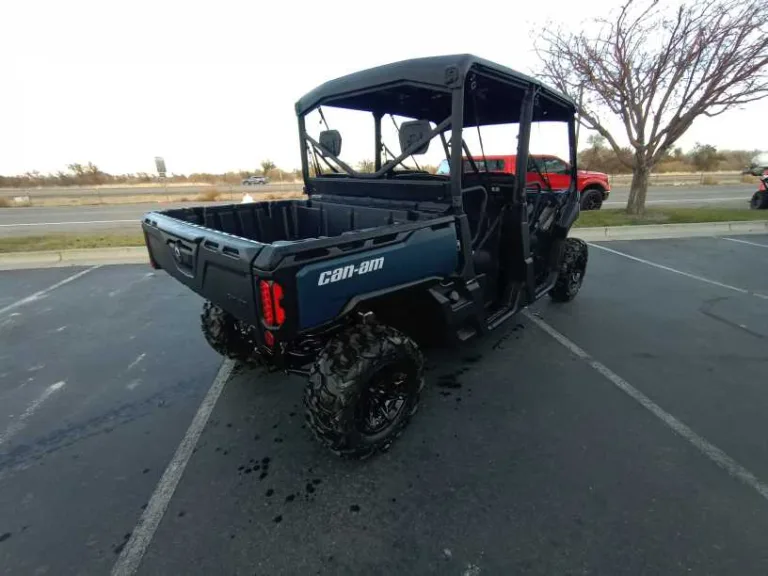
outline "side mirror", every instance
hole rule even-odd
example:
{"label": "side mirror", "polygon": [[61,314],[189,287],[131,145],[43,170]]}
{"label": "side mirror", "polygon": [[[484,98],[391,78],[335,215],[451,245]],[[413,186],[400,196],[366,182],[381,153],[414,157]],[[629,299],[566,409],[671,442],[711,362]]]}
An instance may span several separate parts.
{"label": "side mirror", "polygon": [[342,138],[340,132],[336,130],[325,130],[320,133],[319,138],[319,143],[322,147],[335,156],[339,157],[342,147]]}
{"label": "side mirror", "polygon": [[428,137],[432,129],[429,120],[415,120],[406,122],[400,126],[399,135],[401,154],[405,152],[408,148],[417,143],[423,141],[423,145],[413,152],[413,154],[424,154],[428,151],[430,142]]}

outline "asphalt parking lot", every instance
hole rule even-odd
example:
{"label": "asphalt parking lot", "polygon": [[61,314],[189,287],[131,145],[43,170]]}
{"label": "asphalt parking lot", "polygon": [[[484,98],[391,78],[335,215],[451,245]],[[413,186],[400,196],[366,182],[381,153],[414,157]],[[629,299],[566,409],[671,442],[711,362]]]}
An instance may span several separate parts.
{"label": "asphalt parking lot", "polygon": [[[0,574],[99,574],[126,573],[126,558],[137,560],[142,574],[768,574],[768,423],[768,235],[743,237],[614,242],[591,246],[588,274],[578,299],[566,306],[543,300],[487,337],[461,349],[429,351],[428,386],[420,412],[390,452],[361,463],[338,460],[316,445],[302,424],[302,379],[237,366],[214,404],[206,404],[223,362],[206,345],[198,329],[199,298],[165,275],[140,266],[0,272]],[[184,444],[202,406],[213,409],[193,444]],[[186,447],[191,456],[179,470],[175,456]],[[156,530],[147,523],[147,507],[158,512]],[[171,459],[178,485],[166,483]]]}

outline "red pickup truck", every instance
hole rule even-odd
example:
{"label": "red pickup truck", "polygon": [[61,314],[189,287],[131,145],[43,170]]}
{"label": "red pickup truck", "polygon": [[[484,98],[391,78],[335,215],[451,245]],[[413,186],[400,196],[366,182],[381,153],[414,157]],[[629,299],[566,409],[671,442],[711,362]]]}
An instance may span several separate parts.
{"label": "red pickup truck", "polygon": [[[542,189],[550,189],[555,190],[568,188],[570,184],[570,167],[568,163],[558,157],[550,155],[530,155],[529,160],[529,167],[526,180],[529,185],[537,185]],[[610,194],[610,183],[606,173],[578,170],[577,175],[577,187],[581,195],[581,206],[583,210],[598,210]],[[514,173],[516,162],[516,155],[486,155],[484,165],[482,157],[472,157],[479,170],[484,171]],[[437,173],[449,173],[449,167],[447,160],[443,160],[438,168]],[[465,158],[464,172],[471,172],[472,168],[469,160]]]}

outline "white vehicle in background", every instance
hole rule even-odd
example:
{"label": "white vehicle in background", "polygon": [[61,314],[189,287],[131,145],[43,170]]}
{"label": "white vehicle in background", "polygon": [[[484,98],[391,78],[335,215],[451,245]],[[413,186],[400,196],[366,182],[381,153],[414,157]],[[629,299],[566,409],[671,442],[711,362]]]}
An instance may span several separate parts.
{"label": "white vehicle in background", "polygon": [[244,186],[262,185],[266,185],[270,180],[265,176],[259,176],[253,175],[243,180],[241,184]]}

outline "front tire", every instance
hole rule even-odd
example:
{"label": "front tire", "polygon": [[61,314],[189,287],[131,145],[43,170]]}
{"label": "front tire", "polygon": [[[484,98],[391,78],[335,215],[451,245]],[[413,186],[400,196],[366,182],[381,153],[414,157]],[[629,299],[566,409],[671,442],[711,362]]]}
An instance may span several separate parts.
{"label": "front tire", "polygon": [[597,210],[601,208],[603,201],[603,191],[597,188],[586,188],[581,194],[581,207],[582,211]]}
{"label": "front tire", "polygon": [[304,396],[305,413],[307,424],[318,441],[339,456],[361,459],[388,448],[402,432],[417,409],[424,382],[424,359],[416,343],[404,334],[393,328],[378,324],[353,326],[329,341],[320,354],[311,369]]}
{"label": "front tire", "polygon": [[565,241],[564,251],[556,284],[549,292],[551,299],[557,302],[567,302],[573,300],[580,290],[586,271],[588,259],[588,246],[583,240],[575,238],[567,238]]}
{"label": "front tire", "polygon": [[768,191],[756,191],[753,195],[750,201],[750,209],[768,209]]}
{"label": "front tire", "polygon": [[201,327],[207,342],[214,350],[223,356],[242,362],[255,362],[258,358],[255,341],[249,336],[249,330],[243,327],[241,323],[233,316],[218,306],[210,302],[205,302],[201,316]]}

